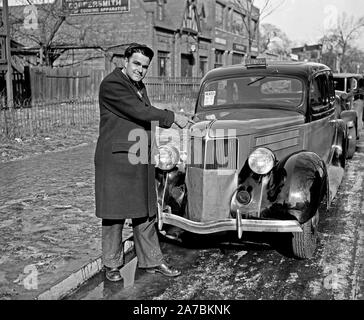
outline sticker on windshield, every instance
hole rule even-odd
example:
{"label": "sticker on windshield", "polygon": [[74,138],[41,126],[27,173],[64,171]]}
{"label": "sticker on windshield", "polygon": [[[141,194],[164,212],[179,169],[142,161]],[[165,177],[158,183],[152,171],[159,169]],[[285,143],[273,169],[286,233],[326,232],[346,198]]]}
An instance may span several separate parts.
{"label": "sticker on windshield", "polygon": [[208,91],[204,93],[204,106],[210,106],[214,104],[216,93],[216,91]]}

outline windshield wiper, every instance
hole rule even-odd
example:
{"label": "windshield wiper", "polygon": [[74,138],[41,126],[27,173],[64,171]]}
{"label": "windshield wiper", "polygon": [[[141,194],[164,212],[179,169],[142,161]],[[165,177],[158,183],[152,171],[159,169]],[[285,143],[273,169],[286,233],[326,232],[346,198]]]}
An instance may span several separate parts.
{"label": "windshield wiper", "polygon": [[246,85],[249,86],[250,86],[257,82],[258,82],[266,78],[266,76],[263,76],[253,81]]}

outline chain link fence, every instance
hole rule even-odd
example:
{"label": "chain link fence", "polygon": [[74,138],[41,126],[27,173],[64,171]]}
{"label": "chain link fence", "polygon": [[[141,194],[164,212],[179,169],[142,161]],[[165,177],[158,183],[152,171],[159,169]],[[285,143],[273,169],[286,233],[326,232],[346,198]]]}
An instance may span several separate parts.
{"label": "chain link fence", "polygon": [[79,128],[92,125],[97,125],[99,118],[99,113],[98,100],[95,98],[84,98],[80,99],[61,102],[41,102],[35,103],[30,106],[24,106],[18,105],[13,108],[0,110],[0,138],[10,138],[10,139],[27,137],[68,127]]}

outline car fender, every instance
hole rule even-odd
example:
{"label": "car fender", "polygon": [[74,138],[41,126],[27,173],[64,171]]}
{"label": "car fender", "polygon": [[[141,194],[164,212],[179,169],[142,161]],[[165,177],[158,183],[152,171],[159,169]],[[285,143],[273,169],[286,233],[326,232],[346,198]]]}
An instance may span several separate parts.
{"label": "car fender", "polygon": [[187,191],[185,185],[185,172],[183,172],[177,168],[166,172],[156,168],[156,185],[157,197],[158,203],[163,207],[169,206],[174,214],[178,214],[184,211],[186,205],[187,197]]}
{"label": "car fender", "polygon": [[[337,131],[335,144],[332,146],[334,147],[332,157],[330,162],[329,160],[329,164],[336,166],[341,166],[344,170],[346,166],[347,151],[348,153],[347,147],[348,149],[348,131],[349,127],[347,123],[342,119],[337,119],[332,122],[335,126]],[[352,122],[351,119],[350,122]]]}
{"label": "car fender", "polygon": [[341,112],[340,117],[348,126],[350,128],[354,126],[356,129],[357,123],[357,112],[354,110],[347,110]]}
{"label": "car fender", "polygon": [[318,208],[323,200],[327,190],[327,183],[328,179],[326,165],[318,155],[312,152],[302,151],[287,157],[279,162],[272,172],[267,188],[267,200],[270,204],[265,203],[265,209],[262,213],[263,218],[273,218],[277,212],[280,216],[276,218],[290,218],[295,217],[301,224],[307,221],[316,214]]}

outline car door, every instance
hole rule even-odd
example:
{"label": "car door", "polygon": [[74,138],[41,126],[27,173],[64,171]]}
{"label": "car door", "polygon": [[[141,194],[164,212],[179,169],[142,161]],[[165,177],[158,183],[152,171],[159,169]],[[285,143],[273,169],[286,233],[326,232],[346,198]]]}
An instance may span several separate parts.
{"label": "car door", "polygon": [[329,71],[325,71],[317,74],[313,77],[310,83],[309,102],[308,113],[309,111],[309,121],[307,125],[306,137],[305,137],[307,149],[316,153],[326,162],[328,162],[332,146],[334,144],[336,137],[336,128],[334,124],[335,117],[335,96],[332,75]]}

